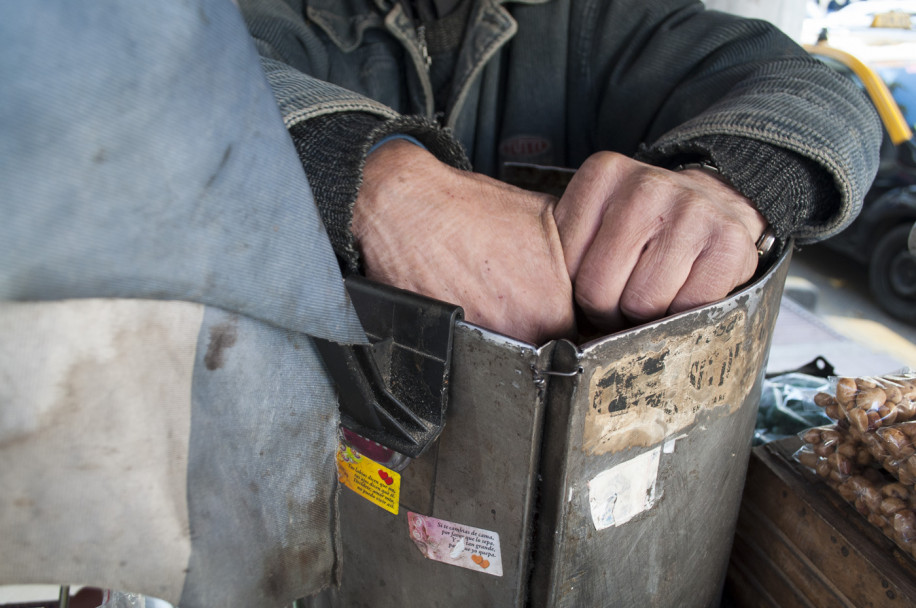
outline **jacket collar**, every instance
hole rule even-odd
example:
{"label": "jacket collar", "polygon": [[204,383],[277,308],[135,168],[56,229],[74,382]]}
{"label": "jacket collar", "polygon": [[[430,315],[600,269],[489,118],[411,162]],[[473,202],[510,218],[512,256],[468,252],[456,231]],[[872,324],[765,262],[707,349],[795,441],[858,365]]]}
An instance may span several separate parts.
{"label": "jacket collar", "polygon": [[[385,18],[393,11],[402,11],[398,0],[311,0],[307,2],[306,13],[307,17],[322,29],[342,51],[349,52],[358,47],[366,30],[370,28],[385,27]],[[503,14],[502,5],[511,3],[530,4],[541,4],[551,0],[475,0],[485,5],[479,10]]]}

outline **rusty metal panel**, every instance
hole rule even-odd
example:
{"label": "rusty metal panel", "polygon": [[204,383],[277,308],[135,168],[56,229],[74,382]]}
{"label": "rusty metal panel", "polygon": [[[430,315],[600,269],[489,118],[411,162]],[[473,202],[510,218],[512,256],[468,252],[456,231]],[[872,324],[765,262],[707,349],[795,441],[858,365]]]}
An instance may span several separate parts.
{"label": "rusty metal panel", "polygon": [[721,302],[593,342],[578,349],[567,343],[559,344],[553,361],[558,368],[579,365],[583,374],[573,379],[553,379],[545,419],[542,500],[531,590],[532,606],[706,606],[718,603],[738,511],[767,354],[788,266],[786,255],[763,280]]}

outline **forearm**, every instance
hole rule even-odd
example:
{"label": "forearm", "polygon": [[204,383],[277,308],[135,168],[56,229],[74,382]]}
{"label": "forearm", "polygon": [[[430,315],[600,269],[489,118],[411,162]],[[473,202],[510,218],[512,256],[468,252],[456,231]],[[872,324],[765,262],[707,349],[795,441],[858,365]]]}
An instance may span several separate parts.
{"label": "forearm", "polygon": [[[839,230],[853,218],[875,172],[881,125],[864,96],[769,24],[703,10],[699,3],[677,1],[652,3],[652,9],[626,1],[609,3],[608,9],[583,27],[603,28],[612,20],[622,20],[637,32],[625,40],[611,42],[596,53],[596,64],[609,67],[592,71],[593,82],[582,81],[581,86],[597,92],[599,100],[594,114],[596,149],[611,149],[632,155],[643,144],[639,158],[661,166],[675,166],[685,157],[700,157],[715,162],[734,185],[757,204],[783,236],[791,234],[803,240],[822,238]],[[795,176],[786,180],[787,170]]]}
{"label": "forearm", "polygon": [[[321,215],[336,253],[351,272],[359,269],[359,253],[351,228],[354,206],[363,178],[363,170],[368,152],[376,142],[391,134],[409,135],[417,140],[440,161],[458,168],[468,169],[468,162],[463,151],[447,132],[418,117],[402,117],[384,120],[366,113],[337,113],[321,116],[295,125],[289,130],[306,173]],[[406,165],[395,167],[396,171],[413,172],[415,168]]]}

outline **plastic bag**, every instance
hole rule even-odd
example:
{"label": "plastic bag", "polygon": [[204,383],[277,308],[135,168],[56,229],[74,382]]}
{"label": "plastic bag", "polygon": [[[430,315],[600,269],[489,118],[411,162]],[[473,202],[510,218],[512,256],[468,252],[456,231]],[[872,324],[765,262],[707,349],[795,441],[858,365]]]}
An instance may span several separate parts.
{"label": "plastic bag", "polygon": [[824,409],[813,402],[815,395],[830,388],[829,381],[823,378],[799,373],[787,373],[764,381],[754,434],[754,444],[758,445],[797,434],[808,427],[830,424],[831,420],[824,414]]}
{"label": "plastic bag", "polygon": [[838,378],[831,381],[832,392],[819,392],[813,399],[836,424],[811,428],[798,434],[805,444],[795,453],[795,459],[823,479],[860,513],[905,551],[916,557],[916,419],[916,374],[909,370],[878,377]]}

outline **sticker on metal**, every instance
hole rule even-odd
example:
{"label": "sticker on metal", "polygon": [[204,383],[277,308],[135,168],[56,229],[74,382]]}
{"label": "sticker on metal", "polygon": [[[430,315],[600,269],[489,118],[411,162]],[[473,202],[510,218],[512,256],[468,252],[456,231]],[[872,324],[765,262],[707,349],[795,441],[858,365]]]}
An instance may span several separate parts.
{"label": "sticker on metal", "polygon": [[398,514],[401,477],[399,473],[380,464],[361,454],[352,447],[341,442],[338,446],[337,457],[338,479],[340,483],[372,503],[394,514]]}
{"label": "sticker on metal", "polygon": [[619,526],[629,521],[637,515],[652,508],[656,502],[656,484],[661,448],[656,448],[615,466],[598,474],[588,482],[589,502],[593,523],[596,529],[600,530],[613,526]]}
{"label": "sticker on metal", "polygon": [[503,576],[499,535],[495,532],[442,520],[408,511],[408,521],[410,538],[426,558],[448,564],[496,576]]}

